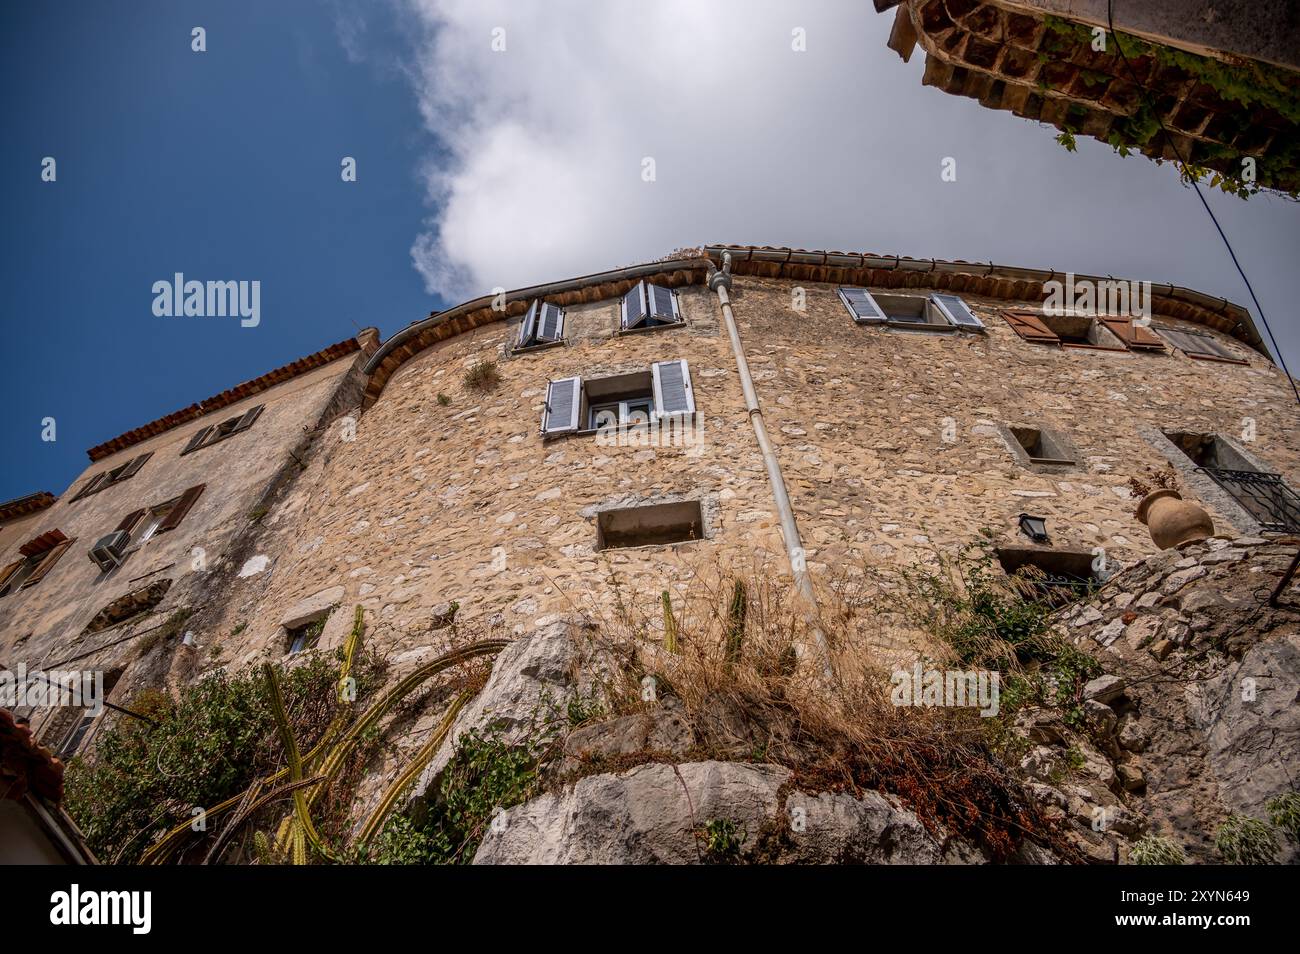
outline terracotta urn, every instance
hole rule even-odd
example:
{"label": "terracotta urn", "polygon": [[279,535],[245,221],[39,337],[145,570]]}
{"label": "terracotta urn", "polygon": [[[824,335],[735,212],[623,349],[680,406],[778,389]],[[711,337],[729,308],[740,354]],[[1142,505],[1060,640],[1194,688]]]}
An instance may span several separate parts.
{"label": "terracotta urn", "polygon": [[1214,534],[1214,525],[1207,511],[1198,505],[1182,499],[1177,491],[1170,489],[1160,489],[1147,494],[1140,503],[1137,510],[1137,518],[1147,526],[1153,541],[1160,549],[1168,549],[1189,541],[1208,538]]}

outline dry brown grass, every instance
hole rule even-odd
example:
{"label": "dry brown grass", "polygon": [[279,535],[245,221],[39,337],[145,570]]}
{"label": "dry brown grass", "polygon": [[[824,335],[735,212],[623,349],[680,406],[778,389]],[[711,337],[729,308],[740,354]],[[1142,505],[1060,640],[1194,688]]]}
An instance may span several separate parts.
{"label": "dry brown grass", "polygon": [[[1071,856],[1055,826],[1044,819],[988,745],[986,727],[972,710],[895,707],[890,700],[889,673],[873,648],[882,642],[872,624],[903,611],[892,602],[881,602],[880,589],[867,580],[824,594],[815,623],[807,618],[791,585],[765,567],[745,575],[747,610],[739,659],[728,653],[734,576],[715,567],[672,596],[679,649],[674,654],[662,648],[664,626],[659,601],[621,593],[619,612],[594,630],[601,651],[618,660],[608,693],[616,713],[642,710],[642,679],[652,675],[658,694],[679,697],[695,729],[697,749],[713,758],[776,763],[790,768],[801,791],[840,791],[857,794],[870,789],[896,794],[935,834],[958,832],[998,860],[1012,859],[1022,841],[1029,839]],[[813,625],[827,635],[835,673],[829,680],[811,654]]]}

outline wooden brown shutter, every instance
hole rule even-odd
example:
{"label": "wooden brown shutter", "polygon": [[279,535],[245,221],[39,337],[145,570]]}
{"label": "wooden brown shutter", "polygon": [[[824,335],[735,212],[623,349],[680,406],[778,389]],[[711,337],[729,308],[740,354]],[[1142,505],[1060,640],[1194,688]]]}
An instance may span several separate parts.
{"label": "wooden brown shutter", "polygon": [[1060,344],[1060,339],[1035,313],[1023,311],[1003,311],[1002,315],[1007,322],[1023,339],[1035,342]]}
{"label": "wooden brown shutter", "polygon": [[24,559],[20,559],[7,565],[2,569],[0,569],[0,589],[9,579],[27,561]]}
{"label": "wooden brown shutter", "polygon": [[114,532],[121,531],[130,531],[135,524],[146,512],[143,508],[132,512],[125,517],[114,530]]}
{"label": "wooden brown shutter", "polygon": [[1161,351],[1166,351],[1163,341],[1146,327],[1135,324],[1132,318],[1118,317],[1103,317],[1102,320],[1107,328],[1122,342],[1128,347],[1146,350]]}
{"label": "wooden brown shutter", "polygon": [[244,413],[234,428],[231,433],[236,433],[250,428],[262,411],[265,405],[259,405]]}
{"label": "wooden brown shutter", "polygon": [[75,539],[66,539],[51,549],[28,577],[22,584],[20,589],[27,588],[39,583],[72,544]]}
{"label": "wooden brown shutter", "polygon": [[139,471],[147,460],[151,457],[153,452],[148,452],[137,457],[130,461],[117,480],[124,480],[132,476]]}
{"label": "wooden brown shutter", "polygon": [[202,428],[194,434],[183,450],[181,451],[181,455],[187,454],[201,447],[204,441],[212,430],[212,426],[208,426]]}
{"label": "wooden brown shutter", "polygon": [[74,501],[78,500],[94,491],[106,475],[106,472],[101,472],[90,477],[87,481],[72,499]]}
{"label": "wooden brown shutter", "polygon": [[199,484],[186,490],[159,526],[156,532],[159,533],[171,530],[178,526],[202,493],[205,488],[205,484]]}

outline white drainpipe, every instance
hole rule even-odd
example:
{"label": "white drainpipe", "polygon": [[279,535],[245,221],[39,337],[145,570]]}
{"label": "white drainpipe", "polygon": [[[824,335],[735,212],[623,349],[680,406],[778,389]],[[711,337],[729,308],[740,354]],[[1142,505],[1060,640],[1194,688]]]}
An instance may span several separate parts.
{"label": "white drainpipe", "polygon": [[798,529],[778,459],[769,438],[735,320],[729,296],[731,281],[731,253],[723,252],[723,270],[709,266],[708,283],[719,299],[739,374],[749,419],[764,460],[774,498],[792,574],[799,592],[805,601],[810,625],[817,644],[823,671],[829,679],[833,674],[829,649],[825,635],[816,621],[817,603]]}

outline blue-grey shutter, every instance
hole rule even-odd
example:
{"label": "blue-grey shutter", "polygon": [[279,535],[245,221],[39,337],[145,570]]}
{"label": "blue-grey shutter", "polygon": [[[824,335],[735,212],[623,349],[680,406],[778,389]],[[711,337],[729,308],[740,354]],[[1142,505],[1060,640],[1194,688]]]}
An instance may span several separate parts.
{"label": "blue-grey shutter", "polygon": [[539,302],[535,299],[530,306],[521,324],[519,336],[516,348],[526,348],[534,342],[536,322]]}
{"label": "blue-grey shutter", "polygon": [[199,449],[212,430],[212,426],[208,426],[202,428],[194,434],[181,453],[183,455]]}
{"label": "blue-grey shutter", "polygon": [[621,328],[626,330],[638,327],[644,322],[646,315],[644,300],[644,283],[640,282],[629,291],[622,300],[621,307]]}
{"label": "blue-grey shutter", "polygon": [[882,323],[886,320],[886,316],[866,289],[850,287],[840,287],[839,296],[857,323]]}
{"label": "blue-grey shutter", "polygon": [[137,473],[152,455],[153,452],[148,452],[131,460],[118,479],[123,480],[133,476]]}
{"label": "blue-grey shutter", "polygon": [[695,405],[687,360],[675,360],[654,363],[652,367],[653,389],[656,417],[695,413]]}
{"label": "blue-grey shutter", "polygon": [[78,500],[94,492],[106,476],[106,472],[101,472],[88,479],[81,489],[72,499],[72,501]]}
{"label": "blue-grey shutter", "polygon": [[672,322],[679,320],[675,297],[671,290],[657,285],[651,284],[646,286],[649,302],[649,313],[651,317],[659,321]]}
{"label": "blue-grey shutter", "polygon": [[971,311],[964,301],[959,296],[935,293],[930,296],[931,300],[945,317],[955,326],[970,330],[982,330],[985,326]]}
{"label": "blue-grey shutter", "polygon": [[581,399],[581,377],[571,377],[549,381],[542,425],[543,435],[550,436],[577,431]]}
{"label": "blue-grey shutter", "polygon": [[247,429],[254,423],[264,409],[264,405],[259,405],[244,413],[230,433],[237,433]]}
{"label": "blue-grey shutter", "polygon": [[563,312],[558,306],[544,302],[540,308],[540,317],[538,327],[537,337],[541,340],[549,342],[561,341],[563,330]]}

